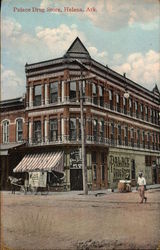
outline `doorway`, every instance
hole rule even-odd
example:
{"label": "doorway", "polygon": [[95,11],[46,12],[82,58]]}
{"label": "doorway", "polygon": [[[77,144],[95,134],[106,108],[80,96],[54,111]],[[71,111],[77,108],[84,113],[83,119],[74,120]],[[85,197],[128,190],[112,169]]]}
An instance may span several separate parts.
{"label": "doorway", "polygon": [[157,184],[157,169],[155,168],[153,168],[153,183],[156,184]]}
{"label": "doorway", "polygon": [[71,190],[83,190],[83,184],[82,173],[82,169],[70,169],[70,184]]}

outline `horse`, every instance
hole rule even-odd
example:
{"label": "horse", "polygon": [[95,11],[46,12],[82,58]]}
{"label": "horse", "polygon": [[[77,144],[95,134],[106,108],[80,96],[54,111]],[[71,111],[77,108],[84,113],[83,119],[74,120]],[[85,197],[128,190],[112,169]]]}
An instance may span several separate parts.
{"label": "horse", "polygon": [[18,178],[18,179],[12,176],[9,176],[8,179],[10,181],[12,194],[16,194],[15,193],[16,188],[14,187],[19,186],[21,187],[22,186],[18,183],[22,181],[22,178]]}

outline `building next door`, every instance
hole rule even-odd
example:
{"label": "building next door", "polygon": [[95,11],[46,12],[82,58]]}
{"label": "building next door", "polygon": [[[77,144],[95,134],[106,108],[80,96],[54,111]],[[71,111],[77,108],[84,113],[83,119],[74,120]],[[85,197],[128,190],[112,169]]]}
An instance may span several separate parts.
{"label": "building next door", "polygon": [[83,182],[82,173],[82,169],[70,169],[70,184],[71,190],[83,190]]}

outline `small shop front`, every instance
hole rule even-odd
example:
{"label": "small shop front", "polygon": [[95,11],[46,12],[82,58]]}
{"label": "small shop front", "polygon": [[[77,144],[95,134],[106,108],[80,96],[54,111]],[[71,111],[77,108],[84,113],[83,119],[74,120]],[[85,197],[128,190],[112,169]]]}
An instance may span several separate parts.
{"label": "small shop front", "polygon": [[132,186],[135,186],[138,176],[138,174],[141,170],[146,178],[147,184],[152,184],[153,180],[152,173],[152,166],[150,165],[146,165],[146,160],[145,162],[147,152],[140,152],[140,151],[125,149],[111,148],[109,149],[108,160],[108,180],[109,188],[117,188],[119,180],[124,180],[126,179],[131,180]]}

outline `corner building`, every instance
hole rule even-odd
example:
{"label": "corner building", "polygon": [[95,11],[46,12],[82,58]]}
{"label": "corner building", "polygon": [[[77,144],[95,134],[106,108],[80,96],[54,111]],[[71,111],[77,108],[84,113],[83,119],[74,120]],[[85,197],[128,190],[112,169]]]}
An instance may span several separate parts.
{"label": "corner building", "polygon": [[[121,75],[92,59],[86,48],[77,37],[63,57],[51,60],[25,65],[26,79],[26,95],[24,101],[25,109],[22,109],[23,125],[23,143],[18,149],[22,160],[29,151],[32,154],[40,155],[45,152],[63,152],[63,161],[64,181],[62,187],[63,190],[79,190],[83,189],[82,180],[81,147],[81,136],[80,91],[81,84],[83,84],[83,104],[85,136],[86,158],[88,181],[88,185],[89,189],[116,188],[119,180],[128,177],[134,183],[140,170],[143,172],[147,180],[147,184],[156,183],[160,183],[160,93],[157,86],[151,91],[148,90],[127,78],[125,75]],[[16,124],[16,114],[17,110],[13,111],[15,118],[14,122],[10,122],[7,116],[6,106],[10,109],[7,102],[2,114],[4,119],[1,122],[1,145],[6,145],[17,142],[16,127],[13,130],[12,123]],[[6,142],[4,139],[7,132],[11,135]],[[1,102],[1,107],[5,103]],[[9,165],[8,168],[14,168]],[[4,124],[8,121],[7,125]]]}

